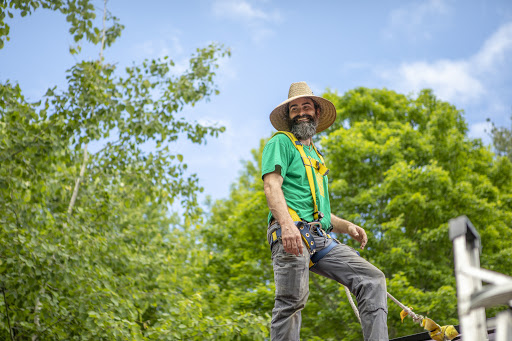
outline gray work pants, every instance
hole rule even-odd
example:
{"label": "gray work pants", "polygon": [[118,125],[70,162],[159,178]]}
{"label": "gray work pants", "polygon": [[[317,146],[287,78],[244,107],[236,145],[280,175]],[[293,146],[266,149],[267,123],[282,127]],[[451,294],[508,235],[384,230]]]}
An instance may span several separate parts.
{"label": "gray work pants", "polygon": [[[387,316],[387,300],[385,275],[380,270],[357,254],[353,248],[343,244],[337,245],[319,262],[309,269],[310,256],[303,242],[304,251],[302,256],[295,256],[284,251],[283,243],[279,241],[272,246],[272,258],[276,291],[275,296],[275,305],[272,312],[271,329],[271,340],[275,341],[279,340],[296,341],[300,340],[301,310],[305,307],[309,293],[309,270],[328,278],[335,280],[347,287],[356,297],[365,341],[388,341]],[[312,233],[315,239],[317,252],[334,241],[316,233]],[[267,230],[267,239],[271,244],[271,233],[280,227],[278,223],[273,223]]]}

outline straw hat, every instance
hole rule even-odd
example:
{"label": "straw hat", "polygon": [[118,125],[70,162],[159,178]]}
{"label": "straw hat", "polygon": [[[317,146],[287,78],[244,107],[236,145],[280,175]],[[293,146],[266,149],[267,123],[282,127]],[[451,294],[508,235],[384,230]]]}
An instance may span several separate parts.
{"label": "straw hat", "polygon": [[321,97],[315,96],[309,87],[305,82],[299,82],[295,83],[292,83],[289,90],[288,99],[277,106],[270,114],[270,120],[274,128],[280,131],[289,131],[288,103],[298,98],[305,97],[311,98],[321,107],[318,126],[316,132],[318,133],[326,129],[333,124],[336,118],[336,110],[333,104],[328,100]]}

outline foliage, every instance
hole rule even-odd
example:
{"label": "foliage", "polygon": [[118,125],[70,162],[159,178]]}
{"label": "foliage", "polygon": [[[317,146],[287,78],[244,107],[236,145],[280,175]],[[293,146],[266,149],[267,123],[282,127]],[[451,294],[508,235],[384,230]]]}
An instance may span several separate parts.
{"label": "foliage", "polygon": [[[208,136],[217,137],[225,128],[194,123],[181,115],[182,110],[219,92],[213,83],[218,59],[229,55],[229,51],[217,43],[197,50],[190,60],[190,68],[182,74],[175,73],[173,61],[167,57],[151,60],[120,70],[115,65],[97,61],[80,61],[67,72],[67,89],[50,88],[41,100],[34,103],[26,101],[18,84],[7,80],[0,85],[0,277],[2,296],[0,302],[0,339],[91,340],[258,339],[263,321],[249,313],[235,311],[229,315],[212,316],[198,284],[209,255],[197,243],[190,221],[199,221],[201,212],[197,204],[197,192],[202,190],[195,175],[187,175],[187,166],[182,155],[172,151],[172,144],[182,138],[194,143],[203,143]],[[69,2],[18,2],[10,4],[10,8],[30,10],[46,3],[54,10],[60,5],[89,6],[87,1]],[[76,204],[69,205],[74,184],[84,163],[87,168],[79,189]],[[177,201],[184,209],[185,221],[169,213],[169,207]],[[86,163],[83,149],[91,145],[102,146]],[[110,33],[115,24],[104,31]],[[87,30],[93,26],[84,23]]]}
{"label": "foliage", "polygon": [[[322,140],[333,176],[331,186],[333,211],[364,226],[369,234],[369,246],[363,255],[384,271],[388,278],[390,288],[397,288],[391,293],[398,299],[409,296],[408,292],[417,292],[407,303],[415,308],[416,312],[426,314],[443,324],[455,323],[457,318],[452,248],[448,235],[448,220],[461,215],[467,215],[480,232],[484,249],[481,259],[482,267],[509,274],[512,264],[507,254],[512,253],[511,235],[512,217],[511,210],[512,180],[512,164],[505,158],[497,157],[478,140],[466,138],[467,128],[461,112],[448,103],[438,100],[430,90],[424,90],[414,99],[386,90],[357,88],[341,96],[331,92],[326,95],[338,107],[339,119]],[[390,314],[390,335],[414,331],[399,325]]]}
{"label": "foliage", "polygon": [[[182,110],[218,93],[214,83],[217,60],[230,54],[221,44],[211,44],[192,55],[188,70],[178,75],[169,56],[121,69],[102,60],[80,61],[67,71],[67,89],[50,88],[38,102],[27,102],[19,85],[7,79],[0,84],[0,311],[0,338],[15,340],[206,340],[267,340],[274,290],[269,248],[265,241],[267,208],[261,180],[261,155],[265,139],[253,153],[227,199],[216,201],[206,213],[197,204],[197,193],[202,190],[195,174],[189,175],[183,155],[173,151],[173,144],[183,139],[200,144],[224,131],[222,127],[204,126],[182,116]],[[500,147],[496,156],[478,140],[469,139],[462,112],[425,90],[413,99],[385,89],[356,88],[341,96],[332,91],[325,94],[338,108],[338,121],[318,139],[326,155],[330,173],[333,212],[365,227],[371,240],[362,255],[386,272],[389,291],[402,302],[442,324],[457,324],[451,244],[447,237],[448,220],[465,213],[480,231],[484,247],[481,266],[508,274],[512,266],[512,164]],[[309,340],[361,340],[360,328],[341,286],[311,273],[309,304],[303,312],[302,337]],[[42,7],[65,14],[75,42],[87,41],[108,48],[124,28],[112,14],[105,15],[110,26],[101,29],[95,26],[95,9],[90,0],[15,0],[0,4],[0,49],[9,37],[9,27],[5,19],[19,12],[23,17]],[[422,331],[410,321],[399,323],[399,308],[389,301],[390,337]],[[76,203],[70,205],[74,182],[81,180]],[[171,204],[182,205],[184,218],[170,212]],[[87,161],[85,150],[93,145],[96,150]],[[82,166],[86,166],[85,177],[79,176]],[[344,235],[338,238],[353,246]],[[81,50],[72,46],[71,53]]]}
{"label": "foliage", "polygon": [[[493,145],[495,149],[497,154],[501,156],[506,156],[512,163],[512,125],[510,129],[503,127],[498,127],[492,122],[492,128],[490,132],[490,136],[492,137]],[[510,118],[512,124],[512,115]]]}
{"label": "foliage", "polygon": [[219,309],[225,309],[226,302],[235,309],[248,310],[260,316],[268,315],[273,305],[273,286],[269,284],[273,281],[272,271],[269,261],[268,245],[264,242],[266,232],[262,227],[266,225],[266,200],[262,188],[260,173],[262,144],[259,151],[253,150],[254,162],[246,162],[244,172],[237,183],[233,185],[229,200],[218,200],[210,210],[210,217],[202,230],[202,235],[211,255],[208,263],[205,281],[212,282],[217,285],[216,290],[212,291],[209,298],[219,303]]}
{"label": "foliage", "polygon": [[[397,299],[414,308],[417,313],[429,316],[441,324],[457,324],[456,297],[452,249],[448,234],[448,220],[463,214],[467,215],[479,230],[483,242],[482,267],[510,274],[512,246],[511,241],[512,211],[512,165],[507,158],[497,157],[478,140],[466,138],[467,129],[461,112],[448,103],[440,101],[427,89],[413,99],[385,89],[356,88],[341,96],[332,91],[323,95],[333,101],[338,111],[338,117],[334,125],[320,137],[330,176],[331,205],[334,213],[359,224],[367,230],[370,241],[362,255],[384,271],[388,279],[388,289]],[[208,281],[219,283],[219,288],[211,296],[223,302],[233,302],[239,307],[259,315],[272,312],[274,290],[269,249],[266,241],[266,219],[268,211],[262,186],[260,161],[264,140],[258,150],[253,151],[254,161],[246,163],[245,170],[233,186],[229,199],[218,201],[212,206],[210,218],[202,230],[210,253]],[[309,302],[303,312],[302,337],[309,340],[360,340],[362,336],[358,322],[340,285],[311,273]],[[401,309],[390,300],[388,322],[391,338],[421,332],[422,328],[407,319],[401,324],[399,314]],[[340,240],[354,247],[353,241],[341,235]]]}
{"label": "foliage", "polygon": [[[5,41],[9,40],[10,27],[7,22],[8,18],[12,20],[17,12],[22,18],[41,8],[59,12],[66,16],[66,20],[71,24],[69,31],[72,35],[75,42],[78,43],[84,38],[91,43],[96,44],[100,42],[102,34],[102,30],[93,24],[96,17],[95,6],[91,0],[12,0],[8,1],[1,1],[0,6],[0,49],[4,47]],[[109,13],[107,20],[112,23],[105,33],[105,45],[110,46],[120,34],[124,26],[120,24],[118,19]],[[75,54],[79,48],[70,48]]]}

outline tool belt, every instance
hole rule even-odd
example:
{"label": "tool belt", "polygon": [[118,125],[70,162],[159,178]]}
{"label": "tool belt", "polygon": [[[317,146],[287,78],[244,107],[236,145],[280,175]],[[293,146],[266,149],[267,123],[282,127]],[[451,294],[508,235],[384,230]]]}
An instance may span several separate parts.
{"label": "tool belt", "polygon": [[[340,243],[335,239],[334,239],[321,228],[320,222],[312,222],[310,223],[302,221],[296,221],[295,224],[299,230],[302,239],[306,245],[310,254],[310,259],[309,268],[310,268],[320,261],[335,245]],[[319,235],[334,240],[328,246],[318,251],[316,250],[316,246],[313,235],[312,236],[312,231],[316,231]],[[270,247],[271,247],[281,239],[281,229],[280,227],[272,233],[272,241]]]}

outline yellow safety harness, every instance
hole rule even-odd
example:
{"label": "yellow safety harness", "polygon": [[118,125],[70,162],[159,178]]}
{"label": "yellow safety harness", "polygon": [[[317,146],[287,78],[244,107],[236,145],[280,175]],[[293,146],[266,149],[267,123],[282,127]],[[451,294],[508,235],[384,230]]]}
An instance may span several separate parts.
{"label": "yellow safety harness", "polygon": [[[313,266],[325,256],[338,242],[335,240],[327,247],[317,252],[313,237],[310,232],[315,228],[319,234],[323,234],[326,238],[331,238],[331,236],[322,230],[320,222],[323,216],[323,215],[318,209],[315,186],[313,175],[313,168],[323,176],[327,175],[329,171],[322,156],[313,144],[312,145],[314,149],[321,161],[312,158],[306,155],[303,145],[291,132],[281,131],[277,131],[272,137],[278,134],[284,134],[288,137],[299,152],[304,165],[313,200],[314,208],[313,216],[315,220],[312,222],[306,222],[300,218],[296,211],[288,206],[288,212],[298,228],[302,238],[307,246],[311,256],[309,268]],[[281,229],[278,229],[272,233],[272,242],[271,246],[281,238]]]}
{"label": "yellow safety harness", "polygon": [[[299,152],[303,163],[305,167],[307,177],[313,200],[314,208],[314,212],[313,214],[315,221],[319,221],[322,217],[318,209],[316,197],[316,193],[313,175],[313,168],[319,172],[323,177],[329,173],[329,169],[325,165],[325,161],[312,142],[311,144],[321,161],[312,158],[306,155],[303,144],[290,132],[284,131],[277,131],[272,137],[276,136],[278,134],[283,134],[287,136],[291,141],[295,147]],[[289,207],[288,206],[288,210],[292,219],[297,222],[302,220],[294,210]]]}

